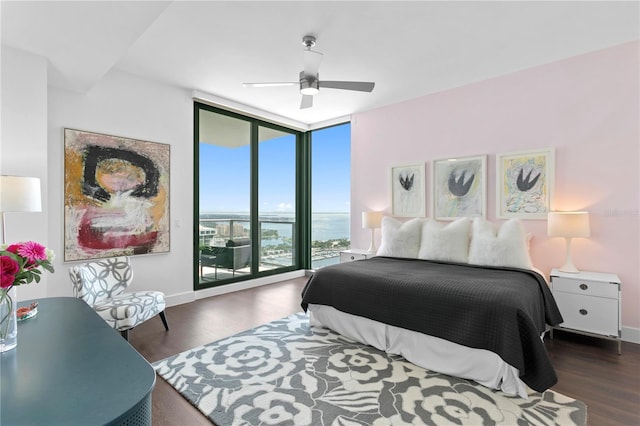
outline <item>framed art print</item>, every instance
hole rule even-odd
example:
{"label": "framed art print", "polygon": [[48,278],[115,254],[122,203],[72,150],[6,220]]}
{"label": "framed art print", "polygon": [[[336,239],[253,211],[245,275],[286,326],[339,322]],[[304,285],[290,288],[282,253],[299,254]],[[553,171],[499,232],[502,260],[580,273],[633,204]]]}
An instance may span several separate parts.
{"label": "framed art print", "polygon": [[555,167],[554,152],[552,148],[510,153],[496,155],[496,198],[497,202],[496,211],[497,218],[546,219],[549,211],[553,188]]}
{"label": "framed art print", "polygon": [[392,193],[392,215],[402,217],[425,217],[425,172],[424,163],[411,165],[397,166],[391,167]]}
{"label": "framed art print", "polygon": [[459,217],[486,217],[486,155],[438,160],[434,160],[432,173],[433,190],[432,201],[434,218],[440,220],[452,220]]}
{"label": "framed art print", "polygon": [[64,261],[72,261],[117,256],[168,252],[170,248],[169,187],[170,145],[64,128]]}

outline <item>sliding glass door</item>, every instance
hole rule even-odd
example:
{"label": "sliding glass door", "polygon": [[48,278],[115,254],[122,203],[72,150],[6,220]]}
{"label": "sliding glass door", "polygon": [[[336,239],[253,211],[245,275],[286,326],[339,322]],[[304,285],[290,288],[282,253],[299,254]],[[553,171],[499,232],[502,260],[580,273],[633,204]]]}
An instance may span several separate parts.
{"label": "sliding glass door", "polygon": [[194,108],[196,128],[195,137],[196,178],[197,186],[195,199],[198,228],[196,268],[198,288],[202,288],[295,269],[298,263],[296,215],[297,197],[297,169],[296,155],[300,134],[294,131],[197,103]]}

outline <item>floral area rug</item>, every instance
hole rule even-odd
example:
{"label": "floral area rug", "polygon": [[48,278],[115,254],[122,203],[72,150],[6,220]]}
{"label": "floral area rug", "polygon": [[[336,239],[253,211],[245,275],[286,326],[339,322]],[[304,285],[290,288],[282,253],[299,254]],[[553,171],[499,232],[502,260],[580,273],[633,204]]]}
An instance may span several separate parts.
{"label": "floral area rug", "polygon": [[293,426],[312,425],[342,426],[353,425],[477,425],[486,424],[509,425],[586,425],[586,405],[556,392],[531,393],[528,400],[512,397],[469,381],[432,372],[416,366],[399,356],[389,355],[372,347],[355,342],[325,328],[310,326],[307,315],[299,313],[153,363],[157,373],[217,425],[289,425]]}

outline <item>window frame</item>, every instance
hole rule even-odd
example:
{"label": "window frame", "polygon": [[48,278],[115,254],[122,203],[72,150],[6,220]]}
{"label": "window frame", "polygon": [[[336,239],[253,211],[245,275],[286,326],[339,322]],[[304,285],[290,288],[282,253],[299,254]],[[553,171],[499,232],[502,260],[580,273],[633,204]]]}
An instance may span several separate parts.
{"label": "window frame", "polygon": [[[231,111],[194,100],[194,129],[193,133],[194,159],[193,167],[194,179],[193,215],[194,221],[193,244],[193,287],[195,291],[234,283],[308,268],[310,260],[310,253],[307,249],[309,232],[305,232],[310,222],[310,194],[308,163],[308,148],[309,138],[308,133],[302,131]],[[200,183],[200,143],[199,139],[200,127],[199,110],[204,110],[249,122],[251,127],[250,136],[250,206],[249,212],[251,241],[259,241],[258,177],[259,157],[259,130],[260,126],[295,135],[295,156],[296,160],[295,169],[295,193],[296,205],[294,233],[295,260],[292,265],[270,270],[258,271],[260,247],[256,244],[252,244],[251,263],[251,273],[221,280],[201,282],[199,272],[199,263]]]}
{"label": "window frame", "polygon": [[[312,226],[312,136],[313,132],[350,123],[350,119],[340,122],[334,122],[324,127],[313,128],[305,131],[262,119],[254,115],[234,111],[193,99],[193,117],[194,121],[193,142],[194,149],[193,158],[194,179],[193,214],[194,221],[193,240],[193,289],[196,291],[298,270],[311,270],[312,266],[311,252]],[[258,241],[259,234],[258,218],[258,162],[259,130],[261,126],[296,135],[295,194],[296,199],[295,228],[295,261],[292,265],[272,270],[258,271],[260,246],[252,243],[252,258],[251,273],[227,279],[216,281],[200,282],[199,265],[200,181],[199,116],[200,109],[249,122],[251,126],[251,139],[250,180],[251,184],[250,217],[251,241]]]}

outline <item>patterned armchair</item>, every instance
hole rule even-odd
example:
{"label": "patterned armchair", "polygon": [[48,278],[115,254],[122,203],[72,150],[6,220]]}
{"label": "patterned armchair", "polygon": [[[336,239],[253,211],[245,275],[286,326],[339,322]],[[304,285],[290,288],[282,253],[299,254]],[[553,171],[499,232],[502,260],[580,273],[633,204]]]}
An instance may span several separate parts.
{"label": "patterned armchair", "polygon": [[164,311],[165,307],[164,293],[156,291],[124,292],[133,280],[133,273],[129,258],[125,256],[98,260],[71,267],[69,273],[73,286],[74,296],[83,300],[95,310],[111,327],[120,332],[123,337],[128,340],[128,331],[137,325],[159,314],[164,326],[167,331],[169,330]]}

